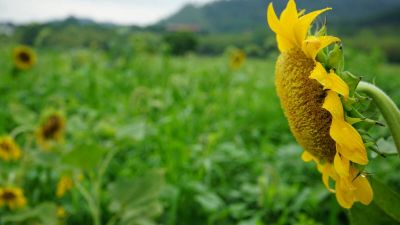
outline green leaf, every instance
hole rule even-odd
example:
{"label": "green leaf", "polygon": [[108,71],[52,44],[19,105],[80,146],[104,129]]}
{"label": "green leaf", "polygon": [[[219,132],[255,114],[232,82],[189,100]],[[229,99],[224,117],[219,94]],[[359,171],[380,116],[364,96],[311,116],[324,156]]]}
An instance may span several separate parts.
{"label": "green leaf", "polygon": [[374,202],[388,215],[400,223],[400,195],[392,190],[384,184],[374,179],[370,179],[371,184],[374,190],[375,195],[374,196]]}
{"label": "green leaf", "polygon": [[15,224],[16,222],[31,221],[35,221],[39,222],[44,225],[52,225],[57,224],[57,216],[56,212],[57,210],[57,206],[53,203],[43,203],[39,205],[32,209],[26,209],[20,212],[18,212],[12,215],[2,216],[1,218],[1,222],[4,223],[11,223]]}
{"label": "green leaf", "polygon": [[151,171],[144,175],[133,180],[120,180],[113,183],[109,186],[110,199],[111,197],[112,201],[110,204],[110,210],[114,212],[120,210],[124,208],[140,207],[142,205],[158,199],[160,193],[164,184],[164,172],[161,170],[157,170],[155,171]]}
{"label": "green leaf", "polygon": [[195,199],[202,207],[204,209],[209,212],[214,212],[221,208],[222,208],[223,204],[224,206],[223,202],[220,197],[216,194],[212,192],[204,192],[206,193],[202,193],[196,196]]}
{"label": "green leaf", "polygon": [[155,170],[133,180],[123,180],[117,181],[109,186],[110,197],[112,200],[109,206],[110,211],[120,215],[120,225],[153,225],[153,218],[154,218],[162,213],[162,206],[159,200],[159,196],[164,185],[164,172],[161,170]]}
{"label": "green leaf", "polygon": [[387,138],[389,139],[380,138],[377,142],[378,147],[379,151],[385,154],[395,154],[397,153],[397,149],[396,148],[392,137]]}
{"label": "green leaf", "polygon": [[98,165],[106,151],[104,148],[95,144],[86,144],[84,145],[80,145],[76,147],[70,152],[64,155],[63,154],[62,161],[63,163],[83,170],[92,170]]}
{"label": "green leaf", "polygon": [[361,79],[360,77],[355,75],[348,71],[343,71],[345,72],[342,72],[338,75],[348,84],[349,88],[349,96],[352,97],[353,97],[357,86]]}
{"label": "green leaf", "polygon": [[34,112],[30,110],[26,107],[20,104],[16,103],[12,103],[8,106],[10,114],[15,122],[20,125],[33,124],[36,120],[37,122],[37,116]]}
{"label": "green leaf", "polygon": [[366,206],[363,205],[359,203],[354,204],[351,210],[350,211],[350,220],[352,225],[396,225],[400,224],[390,217],[388,217],[386,213],[374,202],[373,201],[370,205]]}
{"label": "green leaf", "polygon": [[374,197],[373,201],[370,205],[366,206],[358,203],[355,204],[350,211],[350,216],[351,224],[356,225],[381,224],[389,225],[394,224],[400,224],[400,196],[389,188],[384,184],[372,178],[369,179],[374,191]]}

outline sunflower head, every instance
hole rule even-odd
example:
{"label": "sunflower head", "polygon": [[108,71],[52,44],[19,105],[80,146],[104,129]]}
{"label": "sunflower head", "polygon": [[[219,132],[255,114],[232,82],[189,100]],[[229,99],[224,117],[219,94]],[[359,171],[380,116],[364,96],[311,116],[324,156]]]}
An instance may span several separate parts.
{"label": "sunflower head", "polygon": [[24,45],[22,45],[14,48],[13,53],[13,57],[14,63],[16,67],[17,68],[21,70],[25,70],[29,69],[34,65],[36,64],[36,55],[32,48],[29,47]]}
{"label": "sunflower head", "polygon": [[0,207],[2,207],[4,205],[8,206],[9,209],[13,210],[24,207],[26,205],[27,201],[21,188],[7,187],[9,188],[0,188]]}
{"label": "sunflower head", "polygon": [[46,115],[42,121],[37,131],[37,140],[39,145],[44,149],[48,149],[50,144],[54,142],[58,142],[62,141],[65,129],[65,118],[62,113],[58,112],[51,112]]}
{"label": "sunflower head", "polygon": [[21,151],[19,147],[12,137],[8,136],[2,136],[4,137],[0,137],[0,158],[6,161],[13,160],[18,160],[21,156]]}
{"label": "sunflower head", "polygon": [[289,123],[292,132],[299,144],[321,160],[332,161],[335,154],[335,143],[328,133],[332,118],[328,111],[322,108],[323,103],[326,95],[321,84],[315,80],[308,78],[315,65],[312,59],[308,58],[300,49],[294,48],[281,54],[278,59],[276,65],[276,77],[275,81],[278,95],[280,98],[281,104]]}
{"label": "sunflower head", "polygon": [[[275,78],[276,88],[284,113],[288,120],[290,128],[298,143],[306,150],[303,156],[303,160],[316,162],[319,170],[323,175],[323,182],[329,190],[336,192],[336,196],[340,205],[345,208],[350,208],[356,200],[368,205],[372,198],[372,191],[366,178],[354,179],[355,164],[366,165],[368,160],[364,143],[359,133],[346,119],[342,101],[347,101],[350,92],[347,83],[337,74],[341,71],[337,68],[331,68],[329,63],[319,60],[317,55],[323,53],[331,44],[340,42],[339,38],[324,35],[320,32],[314,35],[308,35],[312,23],[319,14],[331,9],[327,8],[306,14],[302,11],[298,13],[295,1],[289,0],[279,19],[276,15],[272,3],[268,6],[268,24],[275,33],[280,54],[276,63]],[[329,186],[329,179],[336,181],[335,190]]]}
{"label": "sunflower head", "polygon": [[246,53],[239,49],[234,49],[230,54],[230,58],[229,65],[231,69],[239,69],[243,64],[246,58]]}

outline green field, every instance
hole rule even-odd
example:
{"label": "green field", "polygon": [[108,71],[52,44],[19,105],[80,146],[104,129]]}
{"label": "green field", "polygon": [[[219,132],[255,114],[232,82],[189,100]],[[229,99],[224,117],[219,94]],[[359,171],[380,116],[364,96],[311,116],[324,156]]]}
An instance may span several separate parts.
{"label": "green field", "polygon": [[[22,127],[37,127],[41,117],[48,110],[62,110],[67,122],[64,141],[50,151],[43,151],[34,143],[35,136],[29,129],[16,137],[23,152],[21,161],[0,164],[0,181],[22,187],[28,201],[27,208],[16,212],[0,208],[0,224],[34,224],[35,220],[43,224],[92,224],[92,215],[97,212],[102,225],[115,218],[115,224],[216,225],[232,225],[292,224],[297,225],[330,224],[349,224],[348,212],[340,208],[334,196],[325,189],[314,164],[303,162],[300,158],[302,150],[292,137],[275,93],[274,80],[274,59],[247,59],[239,70],[230,70],[227,56],[203,57],[192,55],[177,57],[164,54],[137,52],[121,56],[96,49],[61,50],[37,49],[38,62],[30,71],[14,71],[11,55],[13,45],[0,47],[0,134],[7,134]],[[400,106],[400,66],[387,64],[376,55],[354,52],[349,53],[346,67],[369,81],[373,81],[386,90]],[[400,190],[400,175],[389,171],[399,171],[400,165],[396,157],[384,160],[377,156],[368,166],[367,171],[395,189]],[[83,179],[62,198],[55,197],[57,182],[66,170],[83,174]],[[65,207],[66,215],[62,218],[55,217],[55,207]],[[387,128],[375,128],[372,133],[388,137]],[[2,222],[3,214],[9,218]]]}

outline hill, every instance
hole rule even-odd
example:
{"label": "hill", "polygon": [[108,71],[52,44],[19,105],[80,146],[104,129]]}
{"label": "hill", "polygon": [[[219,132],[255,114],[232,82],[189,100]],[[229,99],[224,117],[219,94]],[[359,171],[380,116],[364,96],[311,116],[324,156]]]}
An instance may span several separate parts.
{"label": "hill", "polygon": [[[211,32],[235,32],[252,31],[257,30],[266,26],[265,17],[267,6],[271,0],[264,1],[256,0],[219,0],[201,6],[189,5],[184,6],[181,10],[167,18],[159,22],[158,25],[168,27],[179,25],[186,25],[200,27],[201,30]],[[370,19],[391,11],[395,8],[400,8],[400,1],[396,0],[382,0],[378,1],[370,0],[329,0],[323,1],[297,0],[299,9],[304,8],[311,10],[327,7],[332,7],[334,11],[325,13],[331,25],[341,26],[346,25],[357,25],[366,21],[371,21]],[[277,0],[272,0],[273,4],[278,12],[282,10],[287,1]],[[393,17],[399,18],[397,14],[393,13]]]}

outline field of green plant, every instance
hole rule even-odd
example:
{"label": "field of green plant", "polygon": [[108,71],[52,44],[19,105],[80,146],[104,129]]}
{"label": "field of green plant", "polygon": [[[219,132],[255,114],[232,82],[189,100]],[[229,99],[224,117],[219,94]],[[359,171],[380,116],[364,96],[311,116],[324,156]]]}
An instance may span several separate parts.
{"label": "field of green plant", "polygon": [[[231,69],[228,56],[202,57],[190,54],[178,57],[163,53],[134,52],[120,55],[94,48],[65,50],[47,49],[36,49],[37,63],[30,70],[15,71],[12,56],[13,45],[0,45],[0,135],[12,135],[22,151],[19,160],[0,161],[0,185],[21,188],[26,199],[24,207],[15,210],[5,207],[0,208],[0,224],[53,224],[162,225],[257,225],[270,224],[283,225],[350,224],[349,213],[338,205],[334,195],[326,190],[313,163],[305,163],[299,158],[303,151],[292,137],[275,92],[274,79],[274,57],[254,59],[248,57],[238,69]],[[368,81],[374,81],[400,105],[400,66],[386,64],[378,52],[364,53],[349,49],[346,53],[348,68]],[[373,159],[366,169],[370,174],[389,185],[394,190],[400,190],[399,161],[396,156],[384,159],[371,152]],[[37,131],[46,115],[54,110],[65,118],[65,131],[62,139],[47,149],[38,143]],[[387,128],[374,128],[371,135],[390,137]],[[395,148],[390,141],[382,140],[380,148],[384,151]],[[70,177],[64,184],[64,193],[59,193],[62,177]]]}

